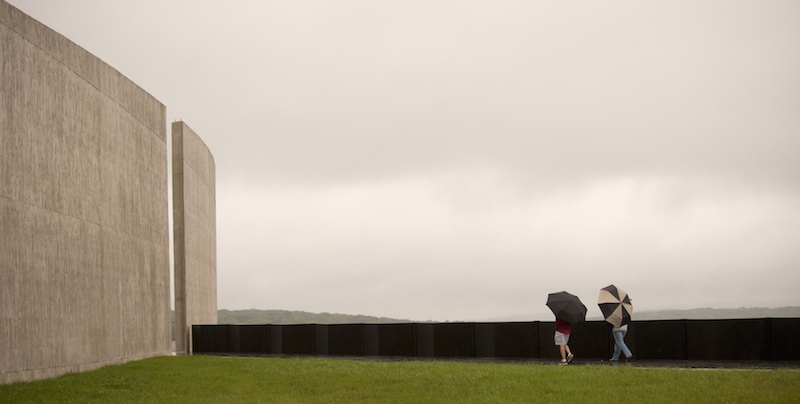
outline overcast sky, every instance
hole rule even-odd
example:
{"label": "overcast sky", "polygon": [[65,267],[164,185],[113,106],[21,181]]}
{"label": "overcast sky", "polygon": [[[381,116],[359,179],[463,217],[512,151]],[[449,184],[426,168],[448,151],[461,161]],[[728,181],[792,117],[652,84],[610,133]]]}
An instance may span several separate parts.
{"label": "overcast sky", "polygon": [[390,1],[8,0],[13,5],[72,40],[124,74],[167,106],[167,123],[181,119],[200,135],[216,159],[217,193],[218,308],[223,309],[278,309],[374,315],[413,320],[551,319],[544,304],[549,292],[565,290],[578,295],[596,317],[599,289],[613,283],[632,295],[635,310],[800,306],[800,1]]}

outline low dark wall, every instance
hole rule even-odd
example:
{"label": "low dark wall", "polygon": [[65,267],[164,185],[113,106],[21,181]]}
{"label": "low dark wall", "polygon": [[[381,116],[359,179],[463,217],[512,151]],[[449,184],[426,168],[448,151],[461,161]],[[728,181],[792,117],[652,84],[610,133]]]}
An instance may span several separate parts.
{"label": "low dark wall", "polygon": [[[328,325],[308,324],[284,325],[192,325],[192,345],[194,353],[253,355],[268,354],[318,356],[377,356],[439,358],[528,358],[559,359],[559,351],[553,340],[554,322],[505,322],[501,323],[414,323],[392,324],[344,324]],[[673,320],[639,321],[630,324],[625,342],[637,358],[664,360],[800,360],[800,318],[760,319],[706,320]],[[574,324],[568,345],[578,359],[608,359],[613,352],[614,342],[609,325],[603,321],[590,321]]]}
{"label": "low dark wall", "polygon": [[416,356],[416,347],[415,328],[418,326],[414,324],[380,324],[378,327],[378,355],[383,356],[403,356],[407,357]]}
{"label": "low dark wall", "polygon": [[246,354],[270,354],[270,325],[239,325],[239,353]]}
{"label": "low dark wall", "polygon": [[363,329],[362,325],[350,324],[327,325],[328,331],[328,355],[359,356],[364,354]]}
{"label": "low dark wall", "polygon": [[[635,352],[629,343],[631,338],[626,335],[626,343],[632,350],[635,356],[642,358],[662,359],[671,360],[684,360],[688,359],[687,352],[686,329],[686,320],[664,320],[662,321],[649,321],[637,322],[628,327],[632,332],[635,328],[636,340],[636,348]],[[610,343],[612,350],[614,342],[612,337]]]}

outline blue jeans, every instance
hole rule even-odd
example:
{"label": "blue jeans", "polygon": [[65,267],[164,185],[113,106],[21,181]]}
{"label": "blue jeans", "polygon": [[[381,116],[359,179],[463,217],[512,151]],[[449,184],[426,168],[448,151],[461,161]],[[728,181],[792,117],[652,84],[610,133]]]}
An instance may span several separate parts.
{"label": "blue jeans", "polygon": [[625,343],[624,338],[627,331],[621,330],[616,331],[611,331],[614,337],[615,343],[614,351],[612,359],[614,360],[618,360],[621,352],[625,354],[625,358],[633,356],[631,352]]}

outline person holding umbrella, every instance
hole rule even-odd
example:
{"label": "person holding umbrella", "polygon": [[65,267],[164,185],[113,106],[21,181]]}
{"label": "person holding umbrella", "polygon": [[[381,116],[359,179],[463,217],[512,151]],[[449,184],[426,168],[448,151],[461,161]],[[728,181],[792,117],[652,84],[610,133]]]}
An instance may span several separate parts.
{"label": "person holding umbrella", "polygon": [[559,346],[561,357],[561,365],[565,365],[571,363],[574,357],[570,349],[568,344],[571,331],[571,323],[568,322],[559,318],[556,318],[555,325],[555,332],[554,339],[555,345]]}
{"label": "person holding umbrella", "polygon": [[547,305],[556,317],[554,341],[559,348],[562,359],[560,364],[565,365],[571,363],[574,357],[568,345],[572,324],[581,321],[585,320],[587,309],[577,296],[561,291],[563,292],[552,293],[548,295]]}
{"label": "person holding umbrella", "polygon": [[615,342],[614,350],[611,362],[619,361],[620,354],[624,354],[627,362],[634,358],[632,353],[625,343],[624,339],[628,329],[628,325],[631,321],[632,307],[631,299],[625,291],[616,287],[612,284],[600,290],[598,304],[605,317],[605,320],[613,326],[612,332]]}
{"label": "person holding umbrella", "polygon": [[633,354],[624,342],[624,338],[627,332],[628,328],[628,324],[624,324],[623,326],[617,327],[612,328],[612,333],[615,341],[614,352],[610,361],[612,362],[619,361],[620,356],[621,352],[625,354],[626,362],[630,362],[633,358]]}

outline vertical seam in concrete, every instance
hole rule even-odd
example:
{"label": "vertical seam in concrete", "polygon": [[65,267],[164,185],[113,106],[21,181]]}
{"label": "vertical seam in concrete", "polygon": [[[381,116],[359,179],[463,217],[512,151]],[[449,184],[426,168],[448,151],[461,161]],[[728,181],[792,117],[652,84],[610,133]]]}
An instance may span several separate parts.
{"label": "vertical seam in concrete", "polygon": [[172,137],[173,195],[173,232],[174,276],[175,302],[176,352],[188,352],[189,347],[186,312],[186,269],[185,254],[186,248],[185,244],[184,191],[184,175],[182,166],[178,172],[176,166],[184,164],[183,122],[172,123]]}

